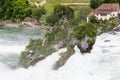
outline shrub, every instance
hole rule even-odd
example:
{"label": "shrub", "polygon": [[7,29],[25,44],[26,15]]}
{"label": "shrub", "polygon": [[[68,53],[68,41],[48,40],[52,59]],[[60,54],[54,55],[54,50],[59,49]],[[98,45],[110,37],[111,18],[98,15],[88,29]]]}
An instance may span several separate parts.
{"label": "shrub", "polygon": [[68,19],[69,20],[73,18],[74,16],[74,10],[71,8],[67,6],[61,5],[56,5],[55,7],[54,5],[54,10],[52,14],[47,17],[46,22],[51,25],[53,26],[54,25],[57,23],[59,23],[57,22],[61,19]]}
{"label": "shrub", "polygon": [[92,24],[97,23],[98,23],[98,19],[94,16],[90,16],[89,18],[89,22],[94,23]]}
{"label": "shrub", "polygon": [[88,23],[84,22],[80,24],[78,25],[80,26],[75,27],[73,31],[73,36],[80,40],[84,38],[86,35],[90,37],[95,37],[97,33],[97,30],[95,26],[91,23]]}

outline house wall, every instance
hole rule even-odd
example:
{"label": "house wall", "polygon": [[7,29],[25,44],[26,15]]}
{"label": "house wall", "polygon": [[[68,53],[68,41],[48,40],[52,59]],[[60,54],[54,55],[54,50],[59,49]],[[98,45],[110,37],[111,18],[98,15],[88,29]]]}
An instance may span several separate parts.
{"label": "house wall", "polygon": [[[117,11],[114,11],[109,14],[105,15],[97,14],[99,15],[95,14],[93,15],[99,20],[108,20],[112,17],[118,17],[118,15],[120,12],[120,7],[119,5]],[[87,16],[87,22],[89,22],[89,16]]]}
{"label": "house wall", "polygon": [[115,12],[111,12],[111,17],[118,17],[118,12],[116,11],[117,12],[113,11]]}
{"label": "house wall", "polygon": [[120,12],[120,7],[119,5],[117,11],[119,15]]}
{"label": "house wall", "polygon": [[111,18],[110,14],[104,15],[104,16],[100,14],[96,15],[95,13],[95,17],[96,16],[98,20],[109,20],[110,16]]}
{"label": "house wall", "polygon": [[89,17],[87,17],[87,22],[89,22]]}
{"label": "house wall", "polygon": [[95,16],[96,16],[98,20],[109,20],[111,16],[112,17],[118,17],[118,12],[116,11],[112,12],[109,14],[105,15],[97,14],[99,15],[95,14]]}

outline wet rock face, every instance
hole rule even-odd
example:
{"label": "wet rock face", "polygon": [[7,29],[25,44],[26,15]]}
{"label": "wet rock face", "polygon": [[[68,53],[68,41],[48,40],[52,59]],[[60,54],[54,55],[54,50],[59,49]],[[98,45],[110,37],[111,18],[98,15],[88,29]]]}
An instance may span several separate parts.
{"label": "wet rock face", "polygon": [[115,27],[114,26],[113,31],[120,31],[120,25],[119,25]]}
{"label": "wet rock face", "polygon": [[80,46],[78,46],[81,52],[81,53],[85,54],[83,53],[90,53],[91,49],[92,51],[92,46],[95,44],[93,43],[94,44],[89,44],[87,48],[85,49],[84,49]]}
{"label": "wet rock face", "polygon": [[73,48],[71,48],[69,47],[71,46],[67,47],[67,52],[63,53],[60,54],[60,57],[58,61],[56,61],[56,62],[53,66],[53,70],[57,70],[64,65],[67,61],[75,52]]}
{"label": "wet rock face", "polygon": [[66,42],[67,41],[64,40],[60,41],[58,45],[59,45],[59,49],[62,48],[64,48],[66,46]]}
{"label": "wet rock face", "polygon": [[44,57],[46,56],[40,55],[39,57],[32,60],[27,66],[28,68],[30,65],[34,65],[38,62],[46,58]]}
{"label": "wet rock face", "polygon": [[[86,38],[83,40],[79,40],[75,38],[72,38],[70,42],[71,47],[74,48],[75,45],[77,45],[81,52],[82,53],[89,53],[91,51],[93,44],[94,46],[95,40],[95,39],[87,37],[88,38]],[[89,40],[92,41],[90,44]]]}
{"label": "wet rock face", "polygon": [[86,37],[82,40],[78,40],[77,38],[72,38],[70,41],[67,45],[67,49],[68,49],[66,53],[64,53],[61,55],[59,56],[61,56],[58,61],[54,64],[53,68],[54,70],[58,70],[60,67],[64,65],[69,58],[70,56],[74,54],[74,50],[73,50],[76,45],[77,45],[83,55],[85,53],[90,53],[91,50],[93,45],[94,45],[95,39],[95,38]]}
{"label": "wet rock face", "polygon": [[80,41],[76,38],[72,38],[69,44],[70,44],[70,45],[73,49],[75,45],[80,46]]}
{"label": "wet rock face", "polygon": [[65,40],[62,40],[53,45],[53,47],[56,51],[60,49],[61,48],[62,48],[66,47],[67,43]]}

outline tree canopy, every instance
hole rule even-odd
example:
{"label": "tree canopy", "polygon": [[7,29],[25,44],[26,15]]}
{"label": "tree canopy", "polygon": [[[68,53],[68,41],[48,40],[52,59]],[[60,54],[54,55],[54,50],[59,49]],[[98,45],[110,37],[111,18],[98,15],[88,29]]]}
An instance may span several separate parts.
{"label": "tree canopy", "polygon": [[74,27],[73,34],[73,36],[80,40],[81,40],[85,38],[85,36],[94,37],[97,35],[97,28],[91,23],[82,22],[84,23],[80,23],[77,27]]}
{"label": "tree canopy", "polygon": [[75,26],[76,26],[81,22],[86,21],[86,19],[87,15],[91,13],[92,9],[89,7],[81,7],[78,12],[74,18],[70,20],[70,25]]}
{"label": "tree canopy", "polygon": [[89,22],[93,23],[94,24],[99,22],[97,18],[94,16],[90,16],[89,18]]}
{"label": "tree canopy", "polygon": [[74,16],[74,10],[71,8],[67,6],[61,5],[56,5],[55,7],[54,5],[54,10],[52,14],[49,16],[47,18],[46,22],[52,25],[53,25],[59,21],[61,19],[65,19],[69,20],[73,18]]}
{"label": "tree canopy", "polygon": [[119,3],[120,5],[120,0],[90,0],[90,4],[91,8],[95,9],[96,8],[102,4],[103,3]]}
{"label": "tree canopy", "polygon": [[[10,20],[8,19],[13,20],[22,20],[26,17],[32,17],[38,19],[42,16],[41,15],[45,13],[45,8],[43,7],[36,8],[36,7],[29,4],[28,0],[0,0],[0,19],[6,20]],[[44,13],[42,11],[43,9]],[[38,16],[39,15],[41,16]],[[39,17],[36,17],[37,16]]]}

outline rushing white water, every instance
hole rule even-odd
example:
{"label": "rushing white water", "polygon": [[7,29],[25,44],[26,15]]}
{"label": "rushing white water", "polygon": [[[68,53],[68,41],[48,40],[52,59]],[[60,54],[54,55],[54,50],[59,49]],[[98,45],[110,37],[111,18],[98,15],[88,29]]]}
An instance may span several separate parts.
{"label": "rushing white water", "polygon": [[[90,54],[81,55],[79,50],[76,45],[75,50],[75,54],[69,58],[66,64],[57,70],[53,70],[52,68],[54,64],[59,58],[60,57],[59,54],[65,52],[66,50],[66,48],[61,49],[58,51],[49,56],[43,60],[39,62],[34,66],[32,66],[27,69],[21,68],[13,69],[8,66],[10,65],[6,65],[4,61],[6,57],[5,55],[4,57],[3,53],[6,55],[11,55],[8,57],[8,61],[5,62],[9,62],[12,58],[13,62],[17,59],[16,58],[14,54],[18,53],[22,50],[24,49],[24,45],[20,46],[16,45],[10,46],[9,44],[8,47],[6,43],[5,42],[3,48],[1,43],[0,46],[0,56],[1,54],[0,59],[0,80],[119,80],[120,78],[119,74],[120,74],[120,36],[120,32],[116,32],[116,35],[105,33],[97,37],[97,40]],[[16,62],[14,63],[9,63],[12,64],[16,64]],[[13,54],[12,52],[13,50]],[[7,49],[8,48],[10,49]]]}
{"label": "rushing white water", "polygon": [[[28,44],[30,38],[42,38],[44,35],[44,31],[37,30],[37,29],[28,28],[24,28],[20,27],[22,28],[12,27],[4,27],[0,26],[0,72],[3,71],[11,70],[17,68],[19,58],[20,52],[24,50],[26,45]],[[2,74],[1,72],[0,75]]]}

